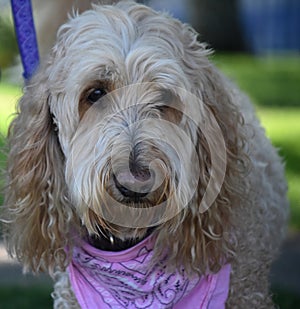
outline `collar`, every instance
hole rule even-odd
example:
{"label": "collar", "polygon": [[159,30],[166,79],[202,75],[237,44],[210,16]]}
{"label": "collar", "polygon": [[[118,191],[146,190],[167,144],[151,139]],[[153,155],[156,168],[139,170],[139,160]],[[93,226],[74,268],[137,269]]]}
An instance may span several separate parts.
{"label": "collar", "polygon": [[94,235],[88,236],[88,241],[91,246],[101,250],[104,251],[121,251],[126,250],[135,246],[142,241],[152,234],[154,230],[154,228],[149,228],[143,238],[136,238],[123,240],[115,236],[107,230],[99,228],[99,233],[101,237]]}

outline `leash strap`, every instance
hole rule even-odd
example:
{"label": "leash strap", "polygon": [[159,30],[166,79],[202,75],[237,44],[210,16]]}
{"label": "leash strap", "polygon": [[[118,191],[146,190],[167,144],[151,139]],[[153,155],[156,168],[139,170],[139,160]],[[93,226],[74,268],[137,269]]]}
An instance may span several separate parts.
{"label": "leash strap", "polygon": [[39,64],[39,56],[37,40],[36,35],[33,18],[31,2],[30,0],[11,0],[11,5],[13,16],[15,28],[19,49],[24,70],[23,76],[26,81],[30,79],[37,68]]}

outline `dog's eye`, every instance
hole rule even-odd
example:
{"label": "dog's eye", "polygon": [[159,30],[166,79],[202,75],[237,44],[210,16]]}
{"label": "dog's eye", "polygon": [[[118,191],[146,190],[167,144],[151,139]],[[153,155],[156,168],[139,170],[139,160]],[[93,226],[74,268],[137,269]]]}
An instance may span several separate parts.
{"label": "dog's eye", "polygon": [[95,88],[97,89],[92,89],[88,94],[87,99],[91,104],[95,103],[102,97],[107,93],[104,89],[100,88]]}
{"label": "dog's eye", "polygon": [[160,113],[164,113],[168,107],[164,105],[159,105],[154,108],[160,112]]}
{"label": "dog's eye", "polygon": [[183,114],[179,109],[170,106],[164,105],[159,105],[155,107],[155,108],[160,114],[162,118],[170,122],[172,122],[176,124],[180,122],[182,118]]}

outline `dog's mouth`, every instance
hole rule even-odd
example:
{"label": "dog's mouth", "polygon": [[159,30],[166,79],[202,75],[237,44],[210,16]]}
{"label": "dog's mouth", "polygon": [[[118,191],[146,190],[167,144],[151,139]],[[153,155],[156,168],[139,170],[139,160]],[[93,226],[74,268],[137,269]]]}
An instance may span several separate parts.
{"label": "dog's mouth", "polygon": [[[166,201],[168,191],[166,181],[162,181],[157,186],[157,176],[154,171],[140,168],[136,170],[120,170],[116,173],[110,175],[110,184],[108,192],[112,198],[127,207],[134,208],[150,208],[160,204]],[[97,226],[97,233],[88,236],[88,242],[94,247],[101,250],[110,251],[120,251],[125,250],[134,246],[150,235],[155,230],[155,226],[135,228],[115,226],[107,222],[101,222],[105,224]],[[106,205],[106,207],[114,207],[111,205]]]}
{"label": "dog's mouth", "polygon": [[135,245],[150,235],[153,229],[176,215],[177,205],[174,198],[177,187],[176,177],[171,174],[170,164],[165,160],[158,159],[158,155],[149,163],[144,159],[146,155],[140,159],[135,161],[130,164],[124,164],[124,160],[109,162],[102,171],[93,174],[91,185],[86,188],[93,188],[90,191],[82,189],[77,209],[82,224],[86,230],[85,239],[94,247],[102,250],[111,251],[118,251],[125,250]]}

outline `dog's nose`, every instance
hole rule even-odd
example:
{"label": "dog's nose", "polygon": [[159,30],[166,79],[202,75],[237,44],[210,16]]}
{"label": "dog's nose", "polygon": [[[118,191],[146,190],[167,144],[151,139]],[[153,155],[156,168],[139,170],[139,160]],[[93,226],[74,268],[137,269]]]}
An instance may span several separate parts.
{"label": "dog's nose", "polygon": [[136,202],[147,195],[151,190],[153,184],[152,183],[151,176],[150,172],[146,169],[136,169],[134,170],[121,172],[113,177],[115,185],[118,190],[124,197],[132,200]]}

